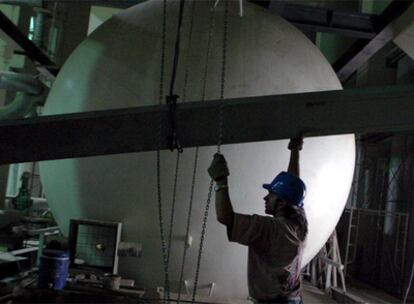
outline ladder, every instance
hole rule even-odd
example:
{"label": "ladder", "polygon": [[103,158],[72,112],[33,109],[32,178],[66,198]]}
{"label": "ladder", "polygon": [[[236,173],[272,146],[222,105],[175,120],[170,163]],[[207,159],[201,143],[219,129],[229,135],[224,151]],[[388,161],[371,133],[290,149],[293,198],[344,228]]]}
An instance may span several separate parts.
{"label": "ladder", "polygon": [[320,276],[319,283],[323,283],[323,276],[325,282],[319,287],[323,287],[326,293],[331,293],[331,288],[333,287],[338,288],[338,274],[343,292],[346,292],[346,288],[344,270],[344,266],[342,263],[338,241],[336,231],[335,229],[324,246],[320,252],[318,256],[320,268],[324,270],[320,272]]}
{"label": "ladder", "polygon": [[359,225],[360,213],[357,208],[353,207],[349,210],[349,217],[347,234],[346,249],[345,256],[344,271],[346,274],[347,270],[347,266],[352,263],[353,263],[356,256],[357,242],[358,244]]}
{"label": "ladder", "polygon": [[349,215],[347,236],[345,256],[344,271],[346,275],[347,272],[347,266],[355,260],[358,238],[358,229],[359,219],[360,215],[357,209],[358,188],[359,184],[360,175],[362,159],[363,149],[360,136],[358,135],[356,139],[357,150],[356,153],[356,161],[354,179],[352,185],[351,207],[349,210]]}

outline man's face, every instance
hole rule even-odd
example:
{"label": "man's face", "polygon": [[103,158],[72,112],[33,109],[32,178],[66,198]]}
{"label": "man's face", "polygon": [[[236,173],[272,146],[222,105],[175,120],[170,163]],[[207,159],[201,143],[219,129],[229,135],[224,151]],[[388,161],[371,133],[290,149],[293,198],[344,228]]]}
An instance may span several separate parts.
{"label": "man's face", "polygon": [[284,201],[277,196],[277,194],[270,192],[264,197],[265,203],[265,213],[270,215],[274,215],[275,214],[283,207]]}

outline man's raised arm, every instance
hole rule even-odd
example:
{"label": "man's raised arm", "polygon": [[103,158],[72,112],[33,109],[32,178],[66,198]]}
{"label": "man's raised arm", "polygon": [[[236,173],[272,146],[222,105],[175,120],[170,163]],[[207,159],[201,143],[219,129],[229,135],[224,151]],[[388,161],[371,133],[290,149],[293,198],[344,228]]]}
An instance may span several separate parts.
{"label": "man's raised arm", "polygon": [[300,154],[299,152],[302,148],[303,142],[303,138],[301,134],[300,136],[291,139],[288,146],[288,149],[291,150],[290,159],[289,161],[288,172],[289,173],[298,177],[300,177],[299,155]]}

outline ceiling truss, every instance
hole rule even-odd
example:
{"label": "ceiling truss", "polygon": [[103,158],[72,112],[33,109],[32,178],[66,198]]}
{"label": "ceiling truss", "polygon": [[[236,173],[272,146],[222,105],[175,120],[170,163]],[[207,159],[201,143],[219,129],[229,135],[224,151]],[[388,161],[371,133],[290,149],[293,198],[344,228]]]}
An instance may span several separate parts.
{"label": "ceiling truss", "polygon": [[[414,11],[414,0],[406,0],[396,1],[394,0],[384,11],[378,18],[378,34],[371,40],[359,39],[354,42],[354,44],[332,65],[341,82],[345,82],[363,65],[373,56],[388,43],[394,39],[401,31],[404,27],[409,25],[410,18],[405,18],[406,14],[414,15],[411,11]],[[406,23],[405,25],[400,23]]]}

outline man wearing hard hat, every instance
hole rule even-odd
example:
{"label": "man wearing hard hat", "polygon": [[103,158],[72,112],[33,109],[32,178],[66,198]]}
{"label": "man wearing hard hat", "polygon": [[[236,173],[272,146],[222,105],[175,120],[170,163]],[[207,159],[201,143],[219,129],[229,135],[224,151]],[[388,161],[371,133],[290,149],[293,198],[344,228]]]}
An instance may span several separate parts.
{"label": "man wearing hard hat", "polygon": [[265,203],[265,213],[273,216],[245,215],[234,213],[229,195],[228,184],[229,170],[224,156],[216,153],[208,171],[211,177],[216,183],[215,189],[216,211],[218,221],[227,227],[229,240],[249,247],[248,261],[248,283],[249,293],[256,303],[282,303],[297,304],[302,303],[301,290],[300,269],[303,245],[308,231],[306,217],[303,207],[303,201],[306,190],[305,184],[299,177],[299,152],[302,147],[302,136],[291,140],[288,147],[291,151],[288,172],[280,172],[270,184],[263,184],[264,188],[270,192],[264,197]]}

